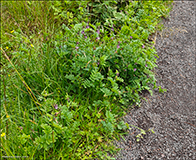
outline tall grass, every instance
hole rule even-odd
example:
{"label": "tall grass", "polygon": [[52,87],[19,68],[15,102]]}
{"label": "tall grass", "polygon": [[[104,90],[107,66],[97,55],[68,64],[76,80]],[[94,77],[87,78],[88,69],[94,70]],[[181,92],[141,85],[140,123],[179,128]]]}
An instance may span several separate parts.
{"label": "tall grass", "polygon": [[[61,22],[62,22],[61,19],[57,19],[51,9],[52,3],[51,1],[2,1],[1,4],[2,11],[1,22],[2,26],[1,31],[1,36],[3,44],[3,45],[7,44],[7,46],[13,48],[17,46],[12,46],[8,45],[12,42],[12,35],[10,35],[10,32],[14,30],[20,33],[24,36],[33,44],[37,46],[39,46],[41,43],[46,41],[46,39],[52,39],[53,36],[59,31]],[[20,44],[15,43],[15,45],[19,45]]]}

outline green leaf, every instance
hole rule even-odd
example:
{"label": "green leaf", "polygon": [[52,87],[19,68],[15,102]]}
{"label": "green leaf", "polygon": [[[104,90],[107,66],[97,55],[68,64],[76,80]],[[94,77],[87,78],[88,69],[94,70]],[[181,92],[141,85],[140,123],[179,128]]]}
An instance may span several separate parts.
{"label": "green leaf", "polygon": [[115,18],[119,20],[122,20],[123,19],[125,15],[122,13],[121,13],[114,11],[113,13]]}
{"label": "green leaf", "polygon": [[96,26],[95,26],[90,23],[89,22],[89,26],[91,26],[96,32]]}
{"label": "green leaf", "polygon": [[145,60],[141,57],[140,57],[137,62],[139,64],[144,66],[145,64]]}
{"label": "green leaf", "polygon": [[51,134],[52,133],[52,129],[49,125],[45,124],[41,124],[41,127],[45,130],[43,130],[45,134]]}
{"label": "green leaf", "polygon": [[107,109],[106,114],[107,121],[108,121],[112,123],[113,123],[117,120],[115,120],[115,115],[114,115],[109,111]]}
{"label": "green leaf", "polygon": [[81,30],[83,25],[81,24],[83,23],[77,23],[79,24],[75,24],[74,27],[75,31],[77,32]]}
{"label": "green leaf", "polygon": [[112,78],[110,77],[107,78],[111,83],[113,87],[115,83],[115,80]]}
{"label": "green leaf", "polygon": [[123,82],[125,81],[121,78],[120,77],[116,77],[116,80],[122,82]]}
{"label": "green leaf", "polygon": [[83,84],[84,88],[92,87],[96,87],[95,86],[90,80],[86,79],[83,83],[82,86]]}
{"label": "green leaf", "polygon": [[100,65],[105,66],[106,61],[108,57],[109,56],[103,55],[100,59]]}
{"label": "green leaf", "polygon": [[114,128],[112,124],[113,123],[103,121],[101,122],[103,125],[103,127],[106,133],[110,133],[114,132]]}
{"label": "green leaf", "polygon": [[72,82],[76,80],[76,77],[72,74],[67,75],[66,73],[65,78],[66,78],[72,81]]}
{"label": "green leaf", "polygon": [[128,67],[129,70],[133,70],[133,68],[132,64],[129,64]]}
{"label": "green leaf", "polygon": [[147,61],[147,64],[152,68],[156,67],[158,66],[154,63],[150,61]]}
{"label": "green leaf", "polygon": [[96,70],[93,70],[91,73],[90,78],[89,79],[93,82],[98,81],[103,79],[104,77],[101,73]]}
{"label": "green leaf", "polygon": [[72,111],[69,111],[68,107],[65,105],[64,104],[61,108],[62,110],[61,114],[62,112],[61,117],[62,118],[66,120],[66,123],[68,123],[72,121],[73,115],[71,112]]}
{"label": "green leaf", "polygon": [[142,34],[142,38],[145,40],[148,38],[149,34],[146,30],[143,30]]}
{"label": "green leaf", "polygon": [[112,95],[112,93],[108,88],[101,88],[103,89],[99,89],[106,95],[104,96],[108,96]]}
{"label": "green leaf", "polygon": [[117,124],[118,129],[123,130],[127,129],[127,127],[125,123],[123,122],[125,121],[120,121],[118,125]]}

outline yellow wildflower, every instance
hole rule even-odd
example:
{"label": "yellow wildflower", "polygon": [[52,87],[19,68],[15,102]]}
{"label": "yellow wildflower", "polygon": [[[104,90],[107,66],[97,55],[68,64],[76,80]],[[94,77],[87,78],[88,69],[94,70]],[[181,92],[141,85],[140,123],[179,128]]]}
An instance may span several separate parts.
{"label": "yellow wildflower", "polygon": [[13,30],[9,33],[13,33],[15,31]]}
{"label": "yellow wildflower", "polygon": [[1,135],[1,137],[4,137],[5,135],[4,131]]}
{"label": "yellow wildflower", "polygon": [[7,115],[5,116],[8,118],[11,116]]}
{"label": "yellow wildflower", "polygon": [[7,45],[6,47],[7,51],[9,48]]}
{"label": "yellow wildflower", "polygon": [[32,47],[34,47],[32,43],[31,46]]}

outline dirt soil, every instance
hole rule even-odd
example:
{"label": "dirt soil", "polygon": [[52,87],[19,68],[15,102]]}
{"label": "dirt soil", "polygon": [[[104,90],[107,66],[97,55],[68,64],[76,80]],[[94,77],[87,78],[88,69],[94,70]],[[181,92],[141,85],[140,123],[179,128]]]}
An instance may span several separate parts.
{"label": "dirt soil", "polygon": [[125,141],[116,142],[118,147],[122,148],[121,152],[118,155],[117,160],[137,160],[141,159],[148,160],[192,160],[196,159],[195,154],[196,151],[195,146],[196,110],[195,105],[196,107],[195,82],[195,62],[196,58],[195,53],[195,41],[196,37],[195,32],[195,1],[175,1],[169,17],[163,21],[165,29],[157,34],[155,47],[159,56],[157,63],[158,67],[156,71],[157,84],[167,89],[167,92],[163,94],[155,90],[153,96],[147,93],[143,95],[146,97],[147,101],[142,101],[141,107],[133,108],[125,117],[125,121],[129,124],[134,125],[146,130],[153,129],[155,133],[148,132],[139,142],[136,142],[136,135],[141,132],[133,127],[125,137]]}

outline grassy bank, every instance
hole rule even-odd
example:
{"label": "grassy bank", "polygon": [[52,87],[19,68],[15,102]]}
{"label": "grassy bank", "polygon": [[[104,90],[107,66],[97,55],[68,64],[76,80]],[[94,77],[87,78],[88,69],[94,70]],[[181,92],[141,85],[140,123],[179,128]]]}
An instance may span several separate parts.
{"label": "grassy bank", "polygon": [[[132,2],[126,1],[121,2],[115,1],[70,1],[32,2],[28,1],[14,2],[1,2],[2,12],[1,23],[2,21],[1,44],[1,90],[1,156],[26,156],[30,159],[108,159],[112,158],[106,155],[109,152],[114,153],[119,150],[113,146],[112,141],[118,139],[124,135],[129,128],[129,125],[123,122],[121,118],[126,114],[126,110],[131,107],[140,104],[142,90],[148,90],[152,95],[152,89],[158,88],[161,93],[165,90],[161,86],[157,86],[155,76],[153,71],[156,66],[157,55],[153,43],[148,37],[161,27],[158,23],[162,18],[167,16],[169,12],[171,2],[163,1],[134,1]],[[140,129],[141,133],[138,137],[138,141],[146,131]]]}

